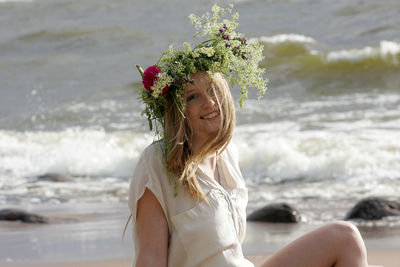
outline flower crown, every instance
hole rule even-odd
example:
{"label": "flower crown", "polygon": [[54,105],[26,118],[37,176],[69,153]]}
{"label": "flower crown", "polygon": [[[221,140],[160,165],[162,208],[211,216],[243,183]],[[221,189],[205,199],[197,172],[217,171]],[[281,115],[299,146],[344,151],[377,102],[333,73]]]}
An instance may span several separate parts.
{"label": "flower crown", "polygon": [[[263,58],[262,54],[263,46],[257,42],[248,43],[242,34],[235,32],[238,23],[239,13],[232,14],[233,5],[223,9],[215,4],[212,8],[212,14],[207,13],[200,17],[192,14],[189,17],[198,31],[194,36],[208,36],[207,40],[192,48],[191,43],[184,42],[184,51],[175,51],[172,45],[162,55],[157,64],[149,67],[144,71],[137,65],[138,70],[142,76],[144,88],[139,89],[141,97],[146,106],[143,112],[148,118],[150,130],[153,128],[154,121],[159,134],[160,126],[164,129],[164,119],[166,98],[170,96],[184,117],[184,110],[183,89],[185,84],[191,82],[190,75],[199,71],[205,71],[210,74],[219,72],[223,74],[232,87],[239,83],[241,88],[240,101],[240,107],[247,98],[247,87],[257,87],[259,91],[258,95],[260,99],[265,92],[267,80],[263,78],[264,69],[259,68],[258,64]],[[231,14],[231,20],[220,18],[227,13]]]}

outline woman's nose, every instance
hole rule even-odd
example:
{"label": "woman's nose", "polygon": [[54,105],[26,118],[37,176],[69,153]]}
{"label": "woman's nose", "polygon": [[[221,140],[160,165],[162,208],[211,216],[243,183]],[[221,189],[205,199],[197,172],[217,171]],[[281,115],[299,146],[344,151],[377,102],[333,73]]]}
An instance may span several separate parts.
{"label": "woman's nose", "polygon": [[205,100],[203,104],[203,105],[205,108],[208,107],[215,107],[213,106],[217,103],[216,102],[215,98],[213,94],[208,94],[205,96]]}

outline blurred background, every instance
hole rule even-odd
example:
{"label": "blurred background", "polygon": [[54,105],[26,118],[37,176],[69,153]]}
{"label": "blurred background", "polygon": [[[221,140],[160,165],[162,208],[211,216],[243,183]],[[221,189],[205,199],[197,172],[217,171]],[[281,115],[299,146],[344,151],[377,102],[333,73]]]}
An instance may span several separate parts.
{"label": "blurred background", "polygon": [[[0,207],[22,207],[46,213],[88,213],[96,206],[96,214],[116,213],[118,231],[129,214],[127,200],[130,178],[140,154],[154,139],[154,134],[149,132],[146,119],[140,115],[144,105],[138,100],[137,90],[141,85],[141,78],[134,65],[139,64],[144,68],[157,62],[162,52],[171,44],[181,50],[184,40],[195,44],[202,40],[192,39],[195,30],[187,16],[191,13],[199,15],[210,10],[214,2],[224,7],[230,2],[225,1],[99,0],[0,0]],[[305,0],[239,0],[233,2],[240,15],[238,31],[244,33],[247,38],[260,41],[265,47],[262,66],[266,68],[269,89],[262,100],[256,100],[256,89],[242,108],[237,107],[238,122],[233,141],[239,150],[241,168],[250,192],[248,211],[269,203],[282,201],[295,205],[303,216],[303,223],[312,226],[343,218],[347,210],[363,197],[375,195],[399,201],[400,178],[400,4],[398,0],[321,1]],[[378,222],[360,223],[366,227],[400,228],[400,221],[395,218],[388,218]],[[59,173],[71,178],[62,184],[36,178],[47,173]],[[233,94],[238,105],[238,88],[232,88]],[[131,244],[121,253],[131,252]]]}

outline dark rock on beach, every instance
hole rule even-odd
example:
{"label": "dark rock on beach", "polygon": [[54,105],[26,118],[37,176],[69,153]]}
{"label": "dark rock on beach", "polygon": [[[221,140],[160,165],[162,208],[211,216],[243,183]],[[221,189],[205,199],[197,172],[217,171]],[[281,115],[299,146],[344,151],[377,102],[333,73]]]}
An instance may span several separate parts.
{"label": "dark rock on beach", "polygon": [[26,211],[15,209],[1,209],[0,212],[0,222],[1,220],[14,221],[21,221],[27,223],[48,223],[49,219],[43,216],[31,213],[26,212]]}
{"label": "dark rock on beach", "polygon": [[349,211],[345,217],[345,220],[359,219],[364,220],[378,220],[384,217],[389,216],[400,216],[400,202],[395,201],[391,201],[378,197],[369,197],[361,200]]}
{"label": "dark rock on beach", "polygon": [[249,221],[270,222],[275,223],[296,223],[300,221],[300,213],[296,209],[289,205],[285,203],[273,203],[275,204],[270,204],[256,210],[247,217],[248,222]]}
{"label": "dark rock on beach", "polygon": [[47,173],[37,177],[38,180],[41,181],[59,182],[69,182],[73,181],[72,179],[62,174],[56,173]]}

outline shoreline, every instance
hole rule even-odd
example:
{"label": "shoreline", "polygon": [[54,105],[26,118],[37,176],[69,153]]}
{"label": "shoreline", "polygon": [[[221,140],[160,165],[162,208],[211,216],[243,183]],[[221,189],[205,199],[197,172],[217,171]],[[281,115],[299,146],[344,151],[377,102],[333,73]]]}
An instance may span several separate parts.
{"label": "shoreline", "polygon": [[[46,224],[29,224],[17,222],[0,221],[0,267],[47,267],[98,266],[103,267],[132,266],[133,250],[132,233],[129,226],[124,238],[122,234],[129,212],[126,203],[94,203],[78,204],[70,203],[59,205],[47,205],[23,207],[28,211],[42,214],[50,218],[52,223]],[[270,255],[296,238],[320,226],[303,222],[296,224],[273,224],[248,222],[246,236],[243,245],[243,251],[246,257],[258,265]],[[400,260],[400,227],[378,226],[367,227],[360,225],[359,228],[367,247],[370,264],[388,267],[397,267]]]}
{"label": "shoreline", "polygon": [[[0,264],[1,267],[68,267],[125,267],[132,266],[132,260],[124,258],[112,259],[97,260],[85,261],[63,262],[47,262],[25,263],[21,262],[17,263],[10,263]],[[400,250],[368,250],[368,260],[369,264],[374,265],[378,265],[386,267],[397,267],[400,260]],[[269,257],[268,253],[263,255],[246,255],[245,257],[251,261],[257,267],[261,266],[261,264]]]}

